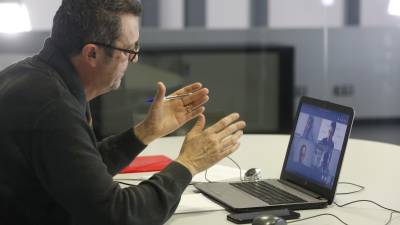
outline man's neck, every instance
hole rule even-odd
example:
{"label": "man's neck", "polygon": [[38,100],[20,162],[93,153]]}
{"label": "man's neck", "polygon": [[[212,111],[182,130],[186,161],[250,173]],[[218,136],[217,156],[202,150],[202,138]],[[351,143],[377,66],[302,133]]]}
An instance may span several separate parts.
{"label": "man's neck", "polygon": [[100,94],[95,91],[97,90],[93,87],[93,83],[91,80],[90,76],[90,72],[86,68],[81,62],[79,56],[75,56],[70,58],[72,64],[75,69],[76,70],[80,80],[81,80],[82,84],[83,85],[86,98],[87,103],[88,102],[100,95]]}

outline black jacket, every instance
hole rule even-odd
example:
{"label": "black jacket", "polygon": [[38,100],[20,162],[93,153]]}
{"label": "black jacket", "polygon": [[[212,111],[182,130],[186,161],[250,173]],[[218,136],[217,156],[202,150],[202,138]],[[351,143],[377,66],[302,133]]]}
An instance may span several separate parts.
{"label": "black jacket", "polygon": [[161,172],[137,186],[122,189],[113,179],[114,175],[124,167],[146,147],[135,136],[131,129],[97,143],[91,127],[87,123],[87,104],[83,87],[75,70],[70,62],[49,38],[40,54],[12,65],[0,73],[0,225],[11,224],[83,224],[110,225],[139,224],[148,225],[164,223],[173,213],[180,199],[180,195],[191,180],[191,174],[184,166],[174,162]]}

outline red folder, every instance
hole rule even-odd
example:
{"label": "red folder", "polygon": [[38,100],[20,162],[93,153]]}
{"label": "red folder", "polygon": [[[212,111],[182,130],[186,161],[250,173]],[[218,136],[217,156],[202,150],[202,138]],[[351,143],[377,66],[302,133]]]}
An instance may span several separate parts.
{"label": "red folder", "polygon": [[160,171],[163,169],[173,161],[169,158],[163,155],[153,155],[151,156],[139,156],[134,159],[128,166],[120,171],[120,173],[132,173],[145,172]]}

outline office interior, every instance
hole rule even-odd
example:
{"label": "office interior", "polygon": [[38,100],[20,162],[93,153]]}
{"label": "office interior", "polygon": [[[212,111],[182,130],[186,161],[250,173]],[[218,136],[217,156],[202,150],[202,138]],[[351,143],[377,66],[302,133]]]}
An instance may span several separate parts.
{"label": "office interior", "polygon": [[[239,112],[248,124],[245,133],[291,133],[296,108],[300,97],[305,95],[354,107],[356,114],[354,126],[351,137],[395,144],[400,144],[400,30],[400,1],[395,0],[208,0],[141,0],[144,7],[140,39],[141,51],[138,64],[129,66],[120,89],[96,99],[92,103],[96,133],[100,138],[121,131],[143,118],[149,106],[145,100],[154,94],[157,80],[164,81],[169,93],[188,83],[199,81],[211,90],[206,114],[209,125],[232,111]],[[0,1],[0,70],[41,50],[45,38],[49,36],[53,17],[62,0],[19,0],[8,2],[23,5],[21,13],[5,13],[10,11],[1,8],[4,3]],[[172,135],[183,135],[191,128],[189,124]]]}

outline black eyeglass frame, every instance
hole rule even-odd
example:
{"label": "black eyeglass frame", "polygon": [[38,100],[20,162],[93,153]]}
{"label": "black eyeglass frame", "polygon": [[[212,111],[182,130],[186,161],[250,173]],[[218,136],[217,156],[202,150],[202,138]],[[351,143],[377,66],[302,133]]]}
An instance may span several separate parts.
{"label": "black eyeglass frame", "polygon": [[117,47],[107,44],[95,42],[91,42],[91,44],[93,44],[108,48],[124,52],[129,54],[128,60],[131,62],[133,62],[139,53],[140,51],[140,46],[138,45],[136,50],[128,49],[121,48]]}

